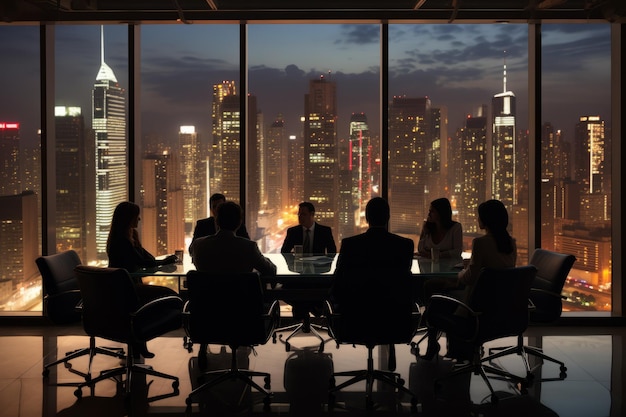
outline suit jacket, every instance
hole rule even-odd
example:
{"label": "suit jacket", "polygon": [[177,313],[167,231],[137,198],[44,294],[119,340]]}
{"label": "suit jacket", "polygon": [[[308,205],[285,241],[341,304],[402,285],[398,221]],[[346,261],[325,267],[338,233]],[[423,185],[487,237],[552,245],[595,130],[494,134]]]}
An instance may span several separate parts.
{"label": "suit jacket", "polygon": [[[192,242],[201,237],[213,235],[217,232],[215,218],[213,216],[198,220],[194,229],[193,235]],[[249,235],[247,231],[244,223],[243,222],[237,231],[235,235],[249,239]]]}
{"label": "suit jacket", "polygon": [[[337,252],[336,245],[333,237],[331,228],[315,222],[312,246],[312,253],[318,254],[335,253]],[[294,245],[303,245],[304,233],[302,225],[297,225],[288,229],[283,245],[281,249],[281,253],[287,253],[293,250]]]}
{"label": "suit jacket", "polygon": [[256,269],[261,275],[276,275],[276,265],[262,255],[256,242],[236,235],[230,231],[220,230],[216,234],[199,238],[192,242],[190,249],[190,254],[192,257],[192,261],[198,270],[210,272],[229,273],[251,272]]}
{"label": "suit jacket", "polygon": [[393,234],[382,228],[370,228],[365,233],[343,239],[337,261],[331,293],[331,300],[336,303],[341,311],[341,306],[350,305],[364,301],[388,298],[396,299],[398,306],[410,306],[412,302],[411,275],[411,267],[413,259],[414,245],[413,240]]}

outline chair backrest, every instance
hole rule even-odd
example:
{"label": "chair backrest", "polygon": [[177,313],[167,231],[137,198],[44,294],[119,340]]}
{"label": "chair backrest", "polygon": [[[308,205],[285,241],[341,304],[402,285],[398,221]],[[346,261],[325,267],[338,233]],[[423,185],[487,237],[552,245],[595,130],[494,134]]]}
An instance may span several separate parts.
{"label": "chair backrest", "polygon": [[81,299],[77,280],[74,272],[74,268],[82,263],[76,251],[69,250],[64,252],[56,254],[38,257],[35,261],[42,277],[43,287],[45,296],[44,301],[44,312],[53,322],[58,324],[75,322],[80,321],[81,316],[76,307],[79,303]]}
{"label": "chair backrest", "polygon": [[56,254],[38,257],[35,262],[41,274],[44,287],[45,294],[52,295],[71,290],[75,290],[79,289],[77,281],[74,272],[74,268],[82,263],[77,253],[73,250],[69,250],[64,252]]}
{"label": "chair backrest", "polygon": [[193,341],[197,343],[204,343],[243,346],[250,346],[264,343],[268,340],[266,316],[264,318],[264,296],[259,274],[255,272],[245,273],[212,273],[196,271],[189,271],[187,275],[187,282],[189,302],[188,309],[190,313],[186,327]]}
{"label": "chair backrest", "polygon": [[387,268],[383,270],[375,269],[370,270],[358,269],[347,271],[349,282],[354,283],[349,297],[340,304],[337,317],[331,319],[334,336],[342,343],[353,343],[369,345],[374,345],[394,343],[404,343],[410,341],[414,330],[414,321],[412,315],[413,300],[412,283],[412,277],[409,271]]}
{"label": "chair backrest", "polygon": [[132,279],[126,270],[121,268],[101,268],[81,265],[74,268],[79,285],[83,302],[82,314],[84,331],[91,336],[101,337],[125,343],[130,339],[131,332],[130,313],[137,310],[139,303]]}
{"label": "chair backrest", "polygon": [[479,324],[478,341],[482,342],[505,336],[513,336],[521,334],[528,327],[528,299],[531,285],[538,269],[531,265],[500,269],[492,268],[483,268],[468,301],[468,305],[475,311],[479,313]]}
{"label": "chair backrest", "polygon": [[[531,312],[531,321],[550,322],[555,320],[561,315],[562,309],[562,300],[560,296],[568,275],[572,267],[576,260],[575,256],[551,251],[539,248],[534,251],[529,263],[537,268],[537,274],[531,288],[541,291],[531,291],[530,298],[535,306],[535,310]],[[552,296],[541,292],[546,291],[552,293]]]}

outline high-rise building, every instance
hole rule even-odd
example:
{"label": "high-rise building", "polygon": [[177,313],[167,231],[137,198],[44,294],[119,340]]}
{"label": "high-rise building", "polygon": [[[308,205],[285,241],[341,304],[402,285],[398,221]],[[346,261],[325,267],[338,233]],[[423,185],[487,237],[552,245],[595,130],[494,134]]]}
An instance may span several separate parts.
{"label": "high-rise building", "polygon": [[210,153],[211,155],[209,167],[209,185],[210,193],[219,192],[223,189],[222,184],[222,145],[221,138],[222,140],[223,125],[224,121],[222,116],[223,110],[222,110],[225,97],[237,95],[236,89],[234,81],[223,81],[220,83],[213,85],[213,96],[211,113],[212,133],[212,140],[210,144]]}
{"label": "high-rise building", "polygon": [[87,259],[85,251],[87,234],[86,225],[86,178],[85,127],[81,107],[55,106],[56,139],[56,160],[57,164],[56,181],[56,248],[57,252],[73,249],[78,253],[81,259]]}
{"label": "high-rise building", "polygon": [[266,147],[265,148],[265,165],[266,169],[261,171],[265,179],[265,196],[263,199],[263,208],[272,210],[279,215],[285,209],[288,202],[287,182],[288,172],[288,139],[286,133],[283,117],[280,113],[270,125],[265,136]]}
{"label": "high-rise building", "polygon": [[38,273],[35,262],[40,253],[38,234],[38,215],[37,200],[33,191],[25,191],[19,194],[0,196],[0,254],[0,270],[3,274],[0,278],[0,303],[6,310],[26,311],[41,301],[41,292],[33,292],[31,286],[36,285],[38,280],[34,278]]}
{"label": "high-rise building", "polygon": [[184,197],[184,215],[185,233],[190,234],[197,220],[207,217],[207,196],[205,168],[203,153],[202,154],[199,138],[194,126],[180,126],[178,134],[180,154],[180,166],[181,187]]}
{"label": "high-rise building", "polygon": [[515,190],[516,168],[516,98],[514,93],[507,90],[506,67],[505,62],[503,76],[503,91],[493,96],[492,103],[492,124],[493,130],[489,166],[491,173],[491,198],[500,200],[511,214],[513,205],[517,204]]}
{"label": "high-rise building", "polygon": [[126,108],[125,91],[118,83],[113,71],[104,61],[104,39],[103,28],[101,28],[101,64],[92,93],[93,118],[92,122],[95,136],[96,180],[95,186],[96,190],[96,228],[95,232],[97,256],[98,260],[107,260],[106,245],[112,217],[115,207],[121,202],[126,200],[128,195],[127,184],[127,153]]}
{"label": "high-rise building", "polygon": [[360,227],[366,225],[361,223],[364,219],[365,206],[371,197],[372,175],[372,151],[369,127],[367,121],[367,116],[363,113],[356,113],[351,115],[349,132],[350,136],[350,140],[349,169],[351,173],[352,203],[357,212],[354,213],[355,225]]}
{"label": "high-rise building", "polygon": [[336,235],[338,227],[337,212],[338,206],[337,197],[339,190],[339,171],[337,132],[337,112],[336,83],[321,75],[320,79],[309,80],[309,92],[305,95],[304,148],[304,199],[314,204],[316,211],[316,218],[322,223],[332,227]]}
{"label": "high-rise building", "polygon": [[146,154],[142,161],[142,175],[143,179],[142,196],[142,245],[150,252],[158,256],[172,253],[180,249],[184,249],[185,226],[183,198],[183,191],[181,184],[180,167],[178,163],[178,156],[167,151],[157,154]]}
{"label": "high-rise building", "polygon": [[483,116],[474,117],[468,116],[464,128],[460,130],[460,159],[461,163],[458,174],[460,188],[457,197],[459,205],[462,209],[458,215],[458,221],[462,224],[464,233],[470,235],[479,233],[477,214],[478,205],[485,201],[487,182],[487,117]]}
{"label": "high-rise building", "polygon": [[582,185],[584,190],[591,194],[603,192],[604,169],[605,157],[605,122],[598,116],[581,116],[578,123],[576,124],[574,141],[575,145],[574,155],[575,161],[575,180]]}
{"label": "high-rise building", "polygon": [[21,192],[20,175],[20,146],[19,123],[15,122],[0,122],[0,196],[7,195],[14,195]]}
{"label": "high-rise building", "polygon": [[389,196],[390,204],[393,208],[391,213],[390,226],[392,232],[410,236],[417,239],[422,223],[426,217],[429,201],[425,196],[428,180],[428,171],[426,166],[427,152],[432,146],[432,133],[428,130],[431,105],[431,100],[427,97],[416,98],[394,97],[389,109]]}

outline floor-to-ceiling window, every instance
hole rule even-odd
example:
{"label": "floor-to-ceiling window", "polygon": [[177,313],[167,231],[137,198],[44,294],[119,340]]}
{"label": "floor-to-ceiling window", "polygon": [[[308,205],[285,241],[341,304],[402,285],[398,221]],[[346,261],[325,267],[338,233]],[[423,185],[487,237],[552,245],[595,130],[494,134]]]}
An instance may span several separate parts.
{"label": "floor-to-ceiling window", "polygon": [[41,251],[41,193],[40,100],[39,27],[0,27],[0,54],[3,58],[0,67],[0,195],[0,271],[0,311],[42,310],[41,281],[34,261]]}
{"label": "floor-to-ceiling window", "polygon": [[253,237],[262,243],[262,250],[269,252],[280,251],[287,227],[297,224],[298,203],[305,201],[314,203],[316,220],[331,227],[338,246],[341,239],[362,232],[366,227],[364,208],[368,200],[380,192],[380,24],[291,24],[279,25],[255,24],[248,27],[249,127],[247,189],[247,216]]}
{"label": "floor-to-ceiling window", "polygon": [[606,24],[547,24],[542,27],[542,72],[541,185],[541,247],[575,255],[577,259],[565,287],[564,293],[568,298],[564,302],[564,308],[571,311],[586,310],[610,311],[612,274],[611,257],[611,188],[612,184],[611,169],[611,47],[610,26]]}
{"label": "floor-to-ceiling window", "polygon": [[502,25],[390,24],[389,32],[389,198],[392,209],[391,230],[417,240],[428,213],[430,202],[441,197],[449,198],[453,209],[453,218],[463,224],[464,251],[471,250],[471,240],[482,233],[477,223],[477,207],[483,201],[494,198],[502,201],[510,212],[510,232],[517,239],[519,263],[527,262],[528,248],[528,164],[527,25]]}

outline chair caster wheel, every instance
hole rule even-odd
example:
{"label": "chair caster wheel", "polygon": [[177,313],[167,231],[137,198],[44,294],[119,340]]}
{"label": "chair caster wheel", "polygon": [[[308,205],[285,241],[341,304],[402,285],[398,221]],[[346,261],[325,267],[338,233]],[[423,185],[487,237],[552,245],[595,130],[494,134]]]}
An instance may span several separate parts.
{"label": "chair caster wheel", "polygon": [[174,380],[172,383],[172,388],[176,389],[175,390],[179,388],[179,380]]}
{"label": "chair caster wheel", "polygon": [[566,373],[567,369],[567,367],[563,365],[564,366],[560,366],[560,369],[561,373]]}
{"label": "chair caster wheel", "polygon": [[559,378],[563,380],[566,379],[567,375],[567,373],[566,372],[562,372],[559,374]]}
{"label": "chair caster wheel", "polygon": [[74,392],[74,394],[77,399],[81,399],[82,397],[82,390],[81,388],[77,388]]}
{"label": "chair caster wheel", "polygon": [[64,362],[64,366],[66,369],[70,369],[72,368],[72,364],[68,362]]}
{"label": "chair caster wheel", "polygon": [[263,398],[263,402],[264,406],[269,406],[271,403],[272,399],[270,395],[268,395]]}

